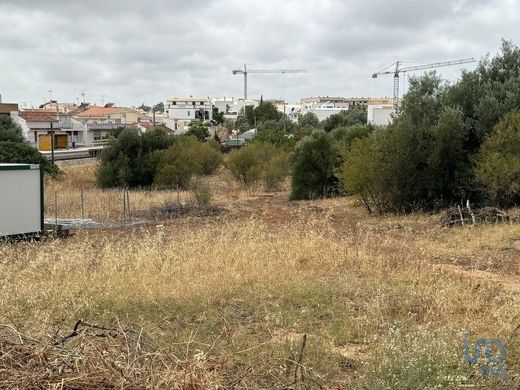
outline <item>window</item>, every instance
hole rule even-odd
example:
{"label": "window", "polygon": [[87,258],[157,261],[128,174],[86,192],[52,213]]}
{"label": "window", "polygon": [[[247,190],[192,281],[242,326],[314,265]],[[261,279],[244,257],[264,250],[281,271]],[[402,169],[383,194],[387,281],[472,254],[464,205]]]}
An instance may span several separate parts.
{"label": "window", "polygon": [[187,115],[189,118],[190,114],[190,111],[187,111]]}
{"label": "window", "polygon": [[200,105],[204,105],[204,102],[200,102]]}
{"label": "window", "polygon": [[174,101],[173,100],[172,105],[176,105],[178,103]]}

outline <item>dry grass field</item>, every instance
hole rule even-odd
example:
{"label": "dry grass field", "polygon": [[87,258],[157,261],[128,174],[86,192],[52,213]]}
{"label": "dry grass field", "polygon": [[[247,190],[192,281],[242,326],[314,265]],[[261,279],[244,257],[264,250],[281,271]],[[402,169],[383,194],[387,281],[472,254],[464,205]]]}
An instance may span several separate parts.
{"label": "dry grass field", "polygon": [[[130,191],[132,211],[146,223],[130,229],[78,230],[69,239],[46,239],[40,242],[0,243],[0,388],[65,388],[284,389],[400,389],[467,388],[520,389],[520,223],[443,228],[436,214],[369,216],[355,199],[343,198],[303,202],[287,202],[287,191],[273,194],[241,190],[221,172],[209,179],[213,194],[213,213],[194,209],[182,215],[155,214],[146,220],[146,210],[157,209],[177,199],[176,191]],[[53,216],[54,193],[58,193],[59,217],[80,217],[79,188],[84,188],[86,217],[102,220],[122,218],[122,191],[103,191],[93,188],[94,165],[67,167],[61,181],[47,181],[46,204],[48,216]],[[463,331],[469,332],[472,344],[479,337],[500,338],[507,344],[507,376],[496,378],[483,378],[463,360]],[[181,193],[182,202],[190,203],[190,193]]]}

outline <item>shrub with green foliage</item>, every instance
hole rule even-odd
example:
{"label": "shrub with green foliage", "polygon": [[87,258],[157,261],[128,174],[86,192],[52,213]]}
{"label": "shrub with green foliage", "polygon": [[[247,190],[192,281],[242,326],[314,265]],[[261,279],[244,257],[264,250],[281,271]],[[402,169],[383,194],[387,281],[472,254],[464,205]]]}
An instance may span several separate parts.
{"label": "shrub with green foliage", "polygon": [[226,164],[232,175],[242,185],[249,186],[263,180],[265,190],[270,191],[278,190],[280,184],[288,174],[290,169],[289,163],[288,154],[285,150],[270,143],[256,141],[236,150],[232,151],[229,155]]}
{"label": "shrub with green foliage", "polygon": [[297,123],[299,128],[309,128],[314,129],[319,127],[320,123],[319,119],[316,114],[312,112],[308,112],[304,114],[299,114],[297,118]]}
{"label": "shrub with green foliage", "polygon": [[348,109],[344,110],[337,114],[332,115],[320,123],[322,127],[327,133],[338,127],[346,126],[345,127],[356,125],[362,125],[367,123],[367,114],[366,107],[362,106],[354,106]]}
{"label": "shrub with green foliage", "polygon": [[339,188],[337,179],[334,174],[335,166],[337,159],[337,153],[330,138],[323,130],[316,130],[309,136],[304,138],[297,143],[292,154],[292,186],[290,200],[309,199],[315,199],[337,194]]}
{"label": "shrub with green foliage", "polygon": [[46,173],[54,176],[58,175],[60,171],[58,167],[47,160],[38,150],[27,143],[23,137],[21,128],[8,116],[0,116],[0,163],[17,163],[40,164]]}
{"label": "shrub with green foliage", "polygon": [[496,126],[493,132],[484,142],[481,149],[476,171],[478,179],[485,187],[492,201],[503,207],[511,206],[520,204],[520,113],[515,112],[508,115],[501,121]]}
{"label": "shrub with green foliage", "polygon": [[296,140],[287,133],[282,130],[275,128],[267,128],[265,129],[258,129],[253,141],[254,142],[270,143],[274,145],[285,149],[290,150],[295,146]]}
{"label": "shrub with green foliage", "polygon": [[337,171],[337,175],[347,194],[359,194],[370,214],[375,207],[381,214],[386,208],[384,194],[384,189],[381,187],[382,181],[379,175],[378,164],[374,158],[376,156],[375,149],[375,144],[376,136],[371,136],[354,140],[345,156],[345,159],[341,168]]}
{"label": "shrub with green foliage", "polygon": [[0,163],[16,163],[37,164],[41,165],[46,173],[56,177],[60,172],[59,168],[55,165],[54,165],[35,148],[24,142],[4,141],[0,141]]}
{"label": "shrub with green foliage", "polygon": [[4,141],[8,141],[20,143],[24,143],[25,141],[22,134],[21,128],[14,122],[10,116],[0,116],[0,142]]}
{"label": "shrub with green foliage", "polygon": [[222,160],[221,154],[207,143],[202,143],[193,137],[182,136],[175,139],[173,145],[163,153],[157,168],[157,172],[154,181],[156,185],[177,187],[183,189],[188,189],[193,176],[200,175],[207,175],[213,173],[218,167]]}
{"label": "shrub with green foliage", "polygon": [[209,137],[209,133],[208,128],[205,124],[200,121],[191,121],[189,124],[189,130],[183,135],[188,136],[192,136],[196,138],[200,141],[204,141]]}
{"label": "shrub with green foliage", "polygon": [[173,138],[160,129],[153,129],[141,135],[137,129],[125,129],[120,132],[119,137],[111,142],[110,146],[104,149],[101,155],[101,163],[97,171],[96,176],[98,187],[107,188],[121,186],[148,186],[153,184],[158,164],[161,158],[162,152],[170,146],[173,141]]}

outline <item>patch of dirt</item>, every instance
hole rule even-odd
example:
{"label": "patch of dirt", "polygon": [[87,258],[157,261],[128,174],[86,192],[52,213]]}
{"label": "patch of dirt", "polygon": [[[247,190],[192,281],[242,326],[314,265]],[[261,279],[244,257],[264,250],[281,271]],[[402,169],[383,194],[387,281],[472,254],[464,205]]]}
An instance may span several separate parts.
{"label": "patch of dirt", "polygon": [[503,275],[485,271],[474,269],[465,269],[460,267],[456,265],[446,264],[436,264],[435,267],[449,272],[458,273],[471,278],[485,281],[494,283],[501,286],[505,290],[511,292],[520,293],[520,279],[516,276]]}

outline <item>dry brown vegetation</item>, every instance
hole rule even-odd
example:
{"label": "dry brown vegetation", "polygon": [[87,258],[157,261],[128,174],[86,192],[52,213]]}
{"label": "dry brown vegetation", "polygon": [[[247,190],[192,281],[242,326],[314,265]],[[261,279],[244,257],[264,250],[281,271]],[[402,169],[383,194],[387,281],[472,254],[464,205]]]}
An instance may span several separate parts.
{"label": "dry brown vegetation", "polygon": [[[188,214],[177,218],[163,218],[132,229],[77,231],[72,238],[0,245],[0,324],[0,387],[99,388],[259,389],[444,388],[473,385],[483,388],[518,388],[520,364],[520,281],[520,227],[518,223],[457,228],[443,228],[437,215],[368,216],[355,199],[343,198],[303,202],[287,202],[287,193],[267,194],[242,191],[220,173],[211,179],[215,204],[224,211],[215,215]],[[476,337],[499,337],[507,341],[508,377],[497,379],[481,379],[462,359],[462,330]],[[57,192],[63,214],[78,217],[73,207],[78,187],[83,187],[93,202],[109,193],[92,188],[92,166],[68,167],[61,182],[47,182],[47,194]],[[160,205],[176,195],[172,192],[131,191],[131,201],[140,211]],[[117,217],[104,211],[103,201],[89,205],[89,217],[102,218]],[[72,329],[79,319],[102,328],[81,324],[73,334]]]}

